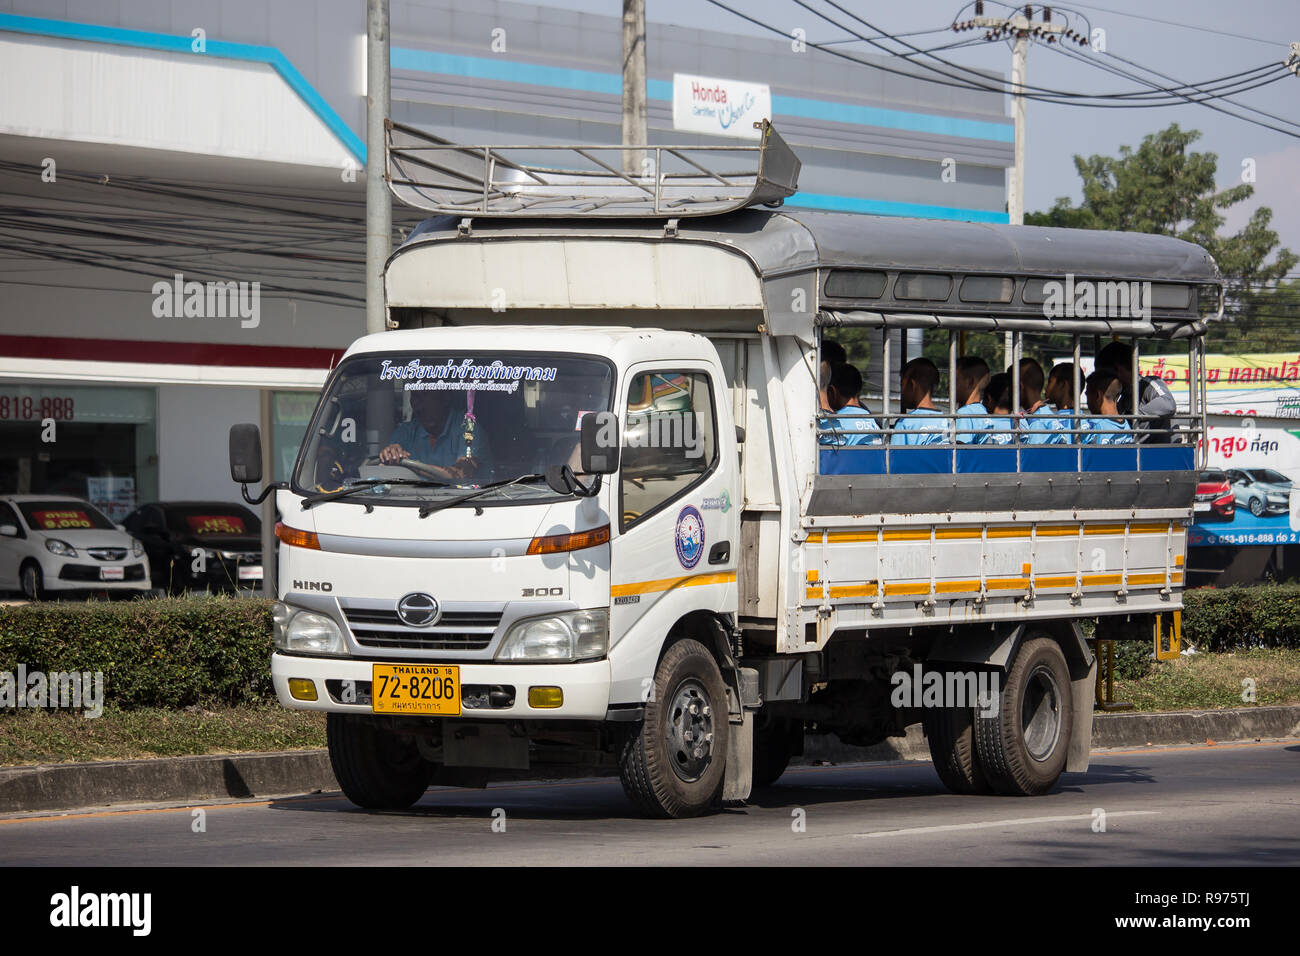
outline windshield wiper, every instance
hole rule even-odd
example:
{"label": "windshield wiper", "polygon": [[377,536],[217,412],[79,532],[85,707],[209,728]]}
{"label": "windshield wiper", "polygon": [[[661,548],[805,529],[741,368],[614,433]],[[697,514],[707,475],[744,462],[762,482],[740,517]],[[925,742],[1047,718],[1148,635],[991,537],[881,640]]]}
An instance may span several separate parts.
{"label": "windshield wiper", "polygon": [[464,495],[422,506],[419,512],[419,517],[424,518],[435,512],[479,497],[500,489],[527,481],[546,477],[540,474],[523,474],[510,479],[492,482]]}
{"label": "windshield wiper", "polygon": [[450,483],[426,479],[391,478],[387,479],[364,479],[354,483],[348,487],[331,492],[326,492],[304,498],[302,505],[303,510],[307,510],[315,504],[339,499],[383,485],[398,485],[412,487],[457,487]]}

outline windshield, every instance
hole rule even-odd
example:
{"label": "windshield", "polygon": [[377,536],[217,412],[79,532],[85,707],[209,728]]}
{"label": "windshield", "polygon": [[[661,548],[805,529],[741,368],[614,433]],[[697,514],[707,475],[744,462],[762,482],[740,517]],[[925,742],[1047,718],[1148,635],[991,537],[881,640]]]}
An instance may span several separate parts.
{"label": "windshield", "polygon": [[108,518],[88,503],[84,502],[52,500],[54,501],[34,501],[22,502],[18,506],[29,526],[35,530],[80,530],[89,529],[112,530],[117,528]]}
{"label": "windshield", "polygon": [[[477,350],[472,353],[426,352],[373,353],[343,362],[321,403],[295,474],[295,489],[308,494],[335,492],[366,481],[375,486],[350,498],[430,499],[459,494],[460,490],[543,472],[550,465],[570,464],[577,472],[581,418],[585,413],[610,410],[613,370],[607,361],[569,355]],[[476,500],[505,499],[533,500],[554,495],[540,479],[508,486]]]}
{"label": "windshield", "polygon": [[1254,480],[1269,483],[1290,483],[1290,479],[1283,475],[1275,471],[1268,469],[1260,469],[1248,472]]}

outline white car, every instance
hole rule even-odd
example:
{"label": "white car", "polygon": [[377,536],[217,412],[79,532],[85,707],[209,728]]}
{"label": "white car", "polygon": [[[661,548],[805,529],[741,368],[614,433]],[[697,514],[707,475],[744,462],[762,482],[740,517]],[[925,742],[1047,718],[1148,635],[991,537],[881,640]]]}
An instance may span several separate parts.
{"label": "white car", "polygon": [[0,497],[0,590],[20,590],[31,600],[73,591],[149,592],[152,587],[147,559],[142,544],[84,499],[47,495],[11,495]]}

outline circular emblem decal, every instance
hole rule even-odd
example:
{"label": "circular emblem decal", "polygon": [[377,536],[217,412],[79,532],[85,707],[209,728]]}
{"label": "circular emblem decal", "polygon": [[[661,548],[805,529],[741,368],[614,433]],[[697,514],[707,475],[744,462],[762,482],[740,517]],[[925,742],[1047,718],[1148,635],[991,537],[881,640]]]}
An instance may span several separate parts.
{"label": "circular emblem decal", "polygon": [[438,619],[440,615],[440,607],[436,599],[430,595],[422,592],[414,592],[404,596],[397,602],[396,609],[399,619],[408,626],[417,627],[425,627],[433,625]]}
{"label": "circular emblem decal", "polygon": [[692,569],[697,565],[703,553],[705,540],[704,522],[699,510],[689,505],[681,510],[676,522],[675,541],[676,552],[680,563],[685,569]]}

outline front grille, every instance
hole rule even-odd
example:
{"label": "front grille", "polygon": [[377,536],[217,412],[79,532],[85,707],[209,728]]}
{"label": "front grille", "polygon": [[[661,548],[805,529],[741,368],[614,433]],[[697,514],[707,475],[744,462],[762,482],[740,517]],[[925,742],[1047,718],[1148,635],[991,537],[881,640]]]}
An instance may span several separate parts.
{"label": "front grille", "polygon": [[97,548],[87,550],[88,554],[95,559],[103,561],[119,561],[124,560],[127,556],[128,550],[124,548]]}
{"label": "front grille", "polygon": [[[120,582],[104,581],[101,577],[100,568],[94,566],[66,564],[60,569],[59,580],[90,582],[102,584]],[[138,581],[144,579],[144,568],[142,564],[136,564],[124,568],[124,581]]]}
{"label": "front grille", "polygon": [[483,650],[490,644],[493,634],[445,632],[411,629],[407,632],[359,630],[353,627],[353,635],[359,645],[376,648],[402,648],[416,650]]}
{"label": "front grille", "polygon": [[408,626],[401,621],[394,607],[358,606],[341,608],[358,645],[373,648],[395,648],[415,650],[444,650],[477,651],[488,647],[502,616],[501,610],[445,610],[433,627],[417,628]]}

